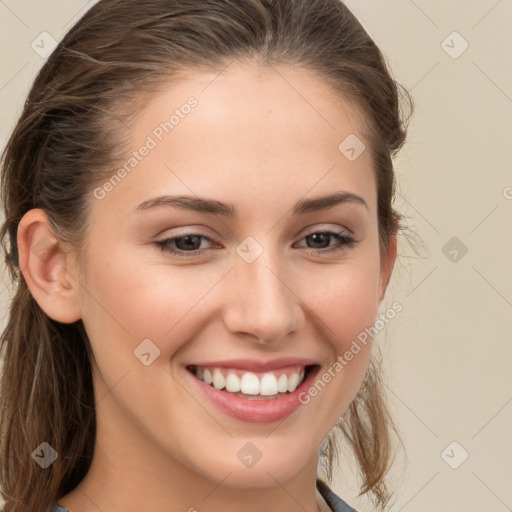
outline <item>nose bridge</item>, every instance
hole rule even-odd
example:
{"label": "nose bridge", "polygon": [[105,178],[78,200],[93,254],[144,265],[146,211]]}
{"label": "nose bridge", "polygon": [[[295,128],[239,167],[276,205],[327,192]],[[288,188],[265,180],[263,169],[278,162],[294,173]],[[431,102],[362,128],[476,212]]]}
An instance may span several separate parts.
{"label": "nose bridge", "polygon": [[293,283],[288,283],[286,277],[286,266],[276,250],[265,248],[258,258],[250,263],[242,257],[236,257],[234,271],[231,277],[230,285],[229,304],[226,314],[226,325],[233,332],[242,332],[254,335],[264,344],[284,337],[300,327],[302,320],[302,310],[299,299],[293,292]]}

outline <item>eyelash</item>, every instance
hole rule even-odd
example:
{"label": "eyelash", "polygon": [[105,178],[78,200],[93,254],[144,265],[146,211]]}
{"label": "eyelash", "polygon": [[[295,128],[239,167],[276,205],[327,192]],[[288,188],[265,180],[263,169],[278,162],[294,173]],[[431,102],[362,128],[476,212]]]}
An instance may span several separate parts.
{"label": "eyelash", "polygon": [[[329,235],[342,243],[336,246],[325,249],[306,248],[306,252],[311,254],[316,253],[324,254],[344,250],[352,247],[357,243],[355,239],[343,231],[333,231],[328,230],[324,231],[318,231],[309,234],[302,238],[304,239],[316,234],[324,234]],[[154,242],[157,247],[164,252],[183,257],[197,256],[203,253],[212,251],[212,248],[203,250],[187,251],[173,249],[170,244],[175,241],[190,236],[202,238],[210,242],[214,242],[210,237],[196,233],[189,233],[183,235]]]}

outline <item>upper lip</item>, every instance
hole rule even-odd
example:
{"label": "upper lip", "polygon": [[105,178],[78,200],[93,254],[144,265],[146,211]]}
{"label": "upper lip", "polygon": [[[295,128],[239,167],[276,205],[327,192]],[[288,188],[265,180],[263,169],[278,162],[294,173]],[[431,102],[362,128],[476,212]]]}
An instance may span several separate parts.
{"label": "upper lip", "polygon": [[318,365],[317,361],[310,359],[294,357],[282,357],[265,361],[253,359],[236,359],[213,361],[198,362],[187,366],[213,367],[226,368],[233,368],[256,372],[266,372],[294,365],[301,366]]}

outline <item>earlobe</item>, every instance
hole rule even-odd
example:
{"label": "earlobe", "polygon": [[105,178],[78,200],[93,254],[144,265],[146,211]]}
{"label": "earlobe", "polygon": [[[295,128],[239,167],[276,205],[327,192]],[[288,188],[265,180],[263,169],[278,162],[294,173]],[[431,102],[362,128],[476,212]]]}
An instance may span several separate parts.
{"label": "earlobe", "polygon": [[25,214],[19,224],[17,235],[17,241],[19,257],[19,266],[24,278],[31,293],[43,311],[53,320],[64,323],[71,323],[81,319],[81,314],[77,293],[78,285],[74,273],[74,267],[72,263],[72,254],[64,251],[64,244],[60,244],[49,223],[47,214],[41,209],[32,209]]}
{"label": "earlobe", "polygon": [[397,237],[396,233],[391,236],[387,248],[387,252],[382,256],[381,263],[380,275],[379,290],[379,305],[383,301],[387,287],[391,278],[392,273],[397,254]]}

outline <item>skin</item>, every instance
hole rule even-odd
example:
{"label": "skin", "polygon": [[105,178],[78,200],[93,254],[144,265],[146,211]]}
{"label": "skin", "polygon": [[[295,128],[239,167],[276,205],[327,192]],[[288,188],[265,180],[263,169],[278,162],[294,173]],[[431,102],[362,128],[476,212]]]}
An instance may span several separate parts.
{"label": "skin", "polygon": [[[232,63],[223,74],[198,72],[170,85],[149,101],[132,129],[127,159],[168,115],[194,95],[199,104],[101,201],[90,194],[91,219],[84,264],[80,269],[75,250],[55,239],[43,210],[31,210],[22,218],[18,235],[21,268],[32,294],[47,315],[60,322],[83,320],[95,357],[93,367],[98,425],[95,453],[90,470],[78,488],[57,501],[74,512],[124,512],[144,510],[257,511],[316,511],[321,504],[315,489],[318,453],[322,442],[353,399],[363,379],[370,358],[371,342],[308,404],[300,407],[283,421],[267,424],[246,423],[226,416],[185,383],[186,365],[198,361],[236,358],[271,359],[282,356],[310,357],[322,365],[321,375],[377,317],[396,256],[396,237],[392,237],[386,255],[379,252],[376,183],[368,149],[351,162],[337,148],[348,134],[361,134],[357,110],[312,72],[287,66],[263,67],[253,63]],[[162,206],[139,214],[132,211],[143,201],[164,194],[190,194],[235,204],[238,212],[236,219]],[[305,215],[292,215],[292,208],[300,199],[324,196],[341,190],[362,196],[368,207],[351,201]],[[201,240],[202,255],[190,257],[165,253],[153,242],[186,234],[201,234],[214,240]],[[327,253],[321,251],[341,244],[332,236],[316,242],[308,235],[339,229],[352,231],[357,244]],[[161,355],[146,367],[133,354],[143,339],[152,339]],[[263,456],[251,469],[243,466],[236,454],[247,442],[255,444]],[[264,250],[250,265],[235,250],[250,235]],[[37,256],[37,246],[44,240],[48,245],[45,259]]]}

